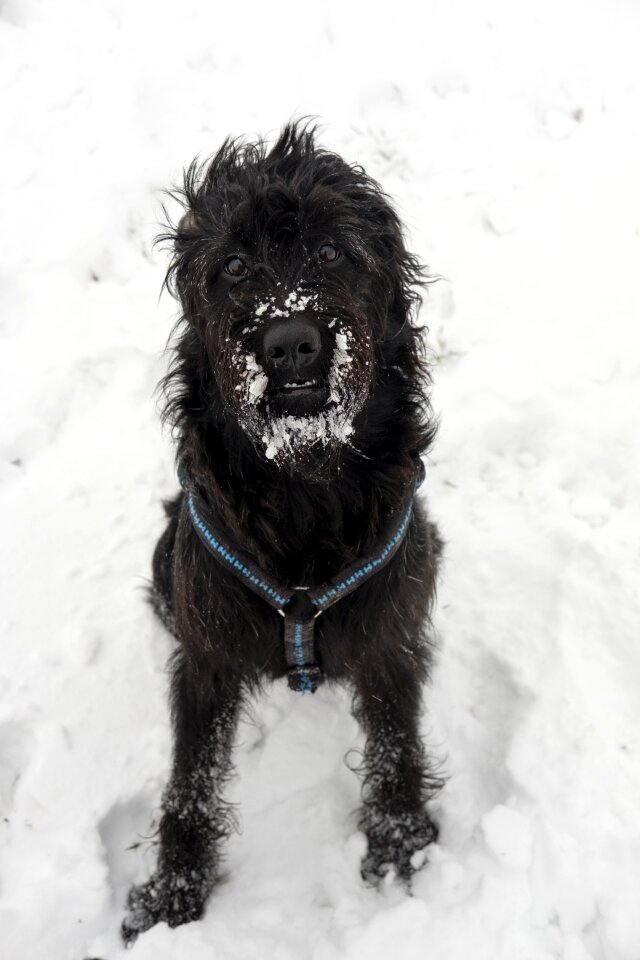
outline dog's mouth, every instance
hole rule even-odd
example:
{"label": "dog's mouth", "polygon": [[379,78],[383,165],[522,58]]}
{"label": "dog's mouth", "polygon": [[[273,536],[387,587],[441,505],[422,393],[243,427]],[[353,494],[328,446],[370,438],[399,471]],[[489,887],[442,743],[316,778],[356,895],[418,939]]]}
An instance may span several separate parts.
{"label": "dog's mouth", "polygon": [[328,385],[317,379],[308,379],[296,378],[273,386],[268,392],[268,396],[270,400],[283,401],[319,400],[324,399],[328,394]]}
{"label": "dog's mouth", "polygon": [[296,379],[274,386],[273,393],[280,396],[287,396],[294,395],[302,396],[310,394],[321,388],[318,380],[312,379],[302,380],[304,379]]}

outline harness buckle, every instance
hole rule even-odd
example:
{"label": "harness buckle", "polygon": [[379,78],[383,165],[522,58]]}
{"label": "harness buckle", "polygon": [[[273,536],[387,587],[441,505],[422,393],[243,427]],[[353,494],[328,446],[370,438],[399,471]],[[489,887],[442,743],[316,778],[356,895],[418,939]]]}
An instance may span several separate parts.
{"label": "harness buckle", "polygon": [[295,692],[305,693],[307,692],[314,693],[323,681],[323,674],[319,666],[315,664],[304,664],[290,667],[287,672],[287,680],[289,688]]}

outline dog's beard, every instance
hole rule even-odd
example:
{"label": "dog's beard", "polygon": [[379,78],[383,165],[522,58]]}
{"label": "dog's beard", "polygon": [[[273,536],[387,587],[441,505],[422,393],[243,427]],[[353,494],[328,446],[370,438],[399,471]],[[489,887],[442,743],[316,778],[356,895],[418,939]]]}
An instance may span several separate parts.
{"label": "dog's beard", "polygon": [[268,395],[269,377],[253,353],[243,351],[238,344],[231,355],[231,363],[235,374],[234,401],[232,405],[239,424],[265,458],[281,468],[299,472],[327,472],[342,446],[350,444],[354,429],[354,419],[366,404],[372,375],[369,334],[357,335],[349,327],[336,321],[334,328],[334,346],[328,374],[328,397],[318,410],[290,412],[275,409]]}

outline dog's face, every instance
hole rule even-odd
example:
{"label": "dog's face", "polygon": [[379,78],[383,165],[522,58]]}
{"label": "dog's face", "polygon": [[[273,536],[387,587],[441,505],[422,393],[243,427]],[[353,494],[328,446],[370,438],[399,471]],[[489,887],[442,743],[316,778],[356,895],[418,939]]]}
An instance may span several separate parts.
{"label": "dog's face", "polygon": [[404,251],[398,221],[377,185],[358,168],[315,146],[311,133],[288,127],[269,153],[263,145],[225,144],[203,174],[193,166],[187,175],[184,194],[186,212],[173,238],[176,254],[172,269],[186,320],[199,339],[226,413],[240,425],[262,455],[279,466],[297,470],[316,467],[354,434],[354,422],[371,396],[385,359],[383,345],[402,331],[413,295],[407,276],[417,265]]}

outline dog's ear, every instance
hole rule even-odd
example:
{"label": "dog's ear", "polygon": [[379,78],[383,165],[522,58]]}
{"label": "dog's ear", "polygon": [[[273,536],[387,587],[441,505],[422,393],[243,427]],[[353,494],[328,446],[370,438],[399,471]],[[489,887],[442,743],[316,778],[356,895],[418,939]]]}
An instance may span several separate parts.
{"label": "dog's ear", "polygon": [[199,251],[206,240],[201,221],[193,207],[185,204],[184,212],[176,225],[171,227],[170,231],[160,239],[169,241],[172,247],[172,257],[165,283],[167,287],[181,302],[185,317],[195,322],[200,315],[204,280],[199,271],[194,269],[194,264],[203,258],[198,256]]}
{"label": "dog's ear", "polygon": [[188,208],[185,212],[178,223],[176,231],[176,243],[184,236],[191,236],[196,233],[200,233],[201,225],[194,210]]}
{"label": "dog's ear", "polygon": [[387,337],[397,336],[405,327],[410,326],[416,315],[422,300],[422,292],[427,280],[426,268],[414,255],[407,250],[402,227],[398,217],[392,209],[387,206],[385,228],[382,234],[382,241],[385,247],[386,270],[390,295],[387,319]]}
{"label": "dog's ear", "polygon": [[385,300],[384,339],[395,339],[411,322],[421,301],[421,290],[425,282],[425,272],[419,261],[408,251],[405,241],[403,225],[390,200],[377,182],[368,177],[363,171],[359,171],[358,196],[368,226],[373,228],[369,241],[375,253],[375,263],[378,275],[381,281]]}
{"label": "dog's ear", "polygon": [[422,292],[426,282],[425,269],[421,263],[411,254],[407,252],[403,244],[402,255],[395,267],[392,282],[392,298],[389,311],[389,324],[392,334],[398,333],[405,325],[410,324],[415,320],[422,301]]}

